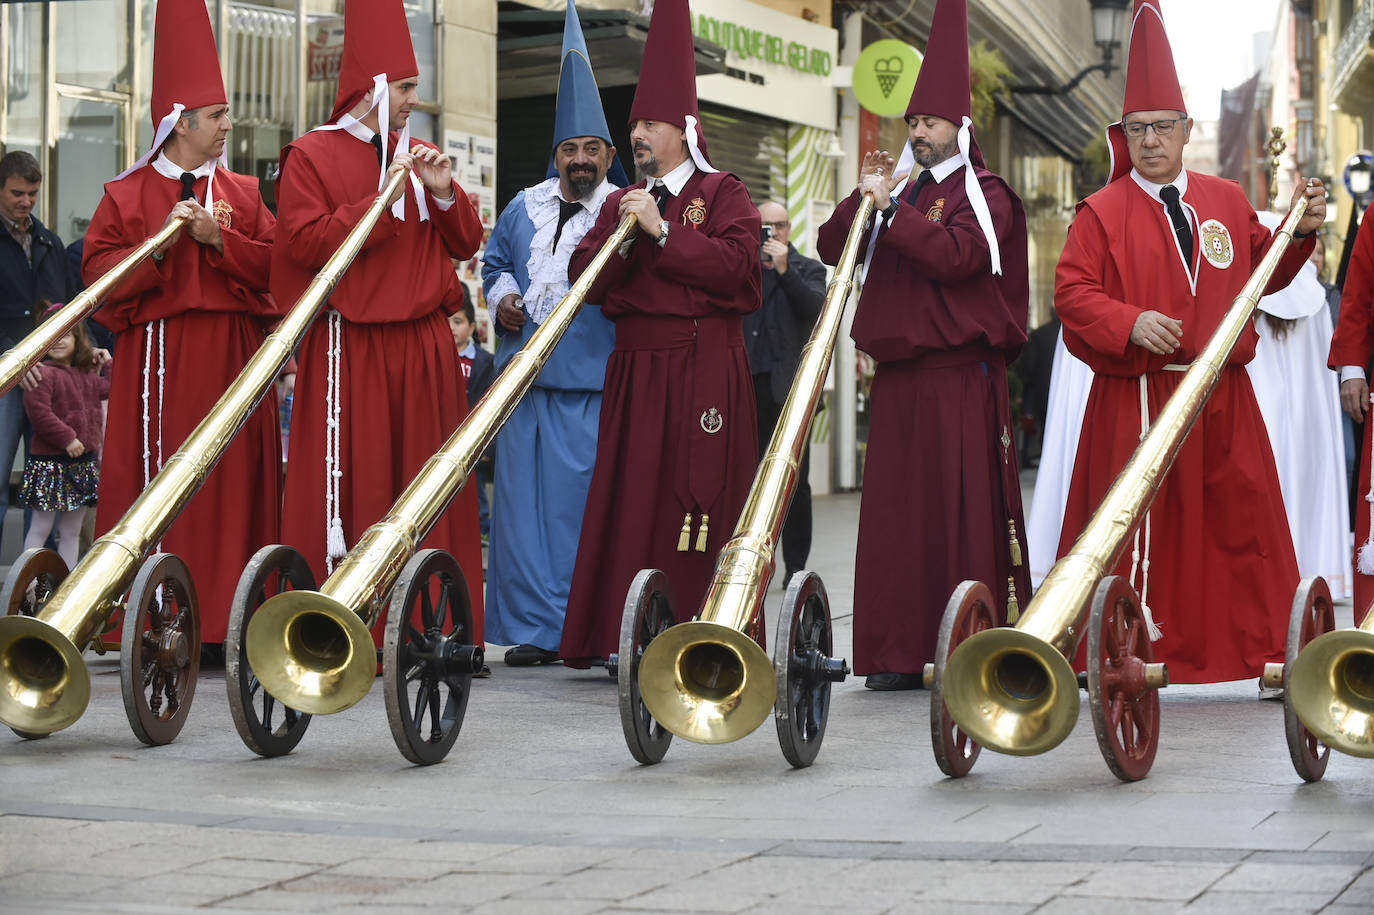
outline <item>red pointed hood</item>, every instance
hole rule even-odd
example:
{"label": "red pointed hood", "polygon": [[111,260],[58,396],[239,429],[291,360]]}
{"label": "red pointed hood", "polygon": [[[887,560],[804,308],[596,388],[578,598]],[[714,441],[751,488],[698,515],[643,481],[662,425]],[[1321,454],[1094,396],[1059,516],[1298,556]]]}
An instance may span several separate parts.
{"label": "red pointed hood", "polygon": [[373,85],[374,76],[385,73],[387,82],[419,76],[411,35],[401,0],[346,0],[344,48],[341,60],[338,92],[330,120],[335,121],[355,105]]}
{"label": "red pointed hood", "polygon": [[656,0],[652,13],[649,32],[643,50],[643,61],[652,61],[652,66],[642,68],[629,115],[629,123],[643,119],[674,124],[688,133],[688,141],[699,168],[714,171],[709,165],[704,134],[701,128],[696,87],[695,54],[688,0]]}
{"label": "red pointed hood", "polygon": [[187,111],[209,105],[223,105],[227,99],[214,36],[204,0],[158,0],[155,15],[154,50],[151,95],[151,117],[155,129],[178,103]]}
{"label": "red pointed hood", "polygon": [[[1126,73],[1126,85],[1122,111],[1123,118],[1131,112],[1166,110],[1187,111],[1162,15],[1160,0],[1135,0]],[[1129,174],[1131,167],[1125,135],[1119,122],[1108,127],[1108,139],[1112,160],[1109,182]]]}

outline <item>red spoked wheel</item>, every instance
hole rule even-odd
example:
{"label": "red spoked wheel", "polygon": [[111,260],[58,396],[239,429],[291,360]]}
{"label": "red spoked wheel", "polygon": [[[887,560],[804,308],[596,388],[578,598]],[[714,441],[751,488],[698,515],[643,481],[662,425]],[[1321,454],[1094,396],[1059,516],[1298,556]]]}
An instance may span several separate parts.
{"label": "red spoked wheel", "polygon": [[1167,672],[1163,664],[1155,664],[1145,617],[1135,591],[1123,577],[1111,575],[1100,582],[1094,595],[1088,630],[1087,661],[1088,687],[1095,733],[1101,751],[1112,773],[1125,782],[1144,779],[1152,766],[1158,748],[1160,719],[1158,689],[1167,684]]}
{"label": "red spoked wheel", "polygon": [[1334,611],[1328,585],[1321,576],[1303,578],[1295,594],[1291,610],[1283,669],[1285,690],[1283,699],[1284,709],[1285,733],[1291,760],[1297,774],[1307,782],[1314,782],[1323,778],[1329,761],[1330,749],[1319,741],[1302,723],[1297,714],[1293,701],[1290,675],[1292,666],[1302,649],[1314,639],[1334,629]]}
{"label": "red spoked wheel", "polygon": [[938,766],[945,775],[956,778],[966,776],[977,760],[981,747],[960,729],[951,717],[943,699],[943,675],[948,658],[962,642],[977,633],[997,626],[995,601],[988,587],[981,581],[964,581],[956,589],[947,604],[941,624],[929,687],[931,695],[930,725],[933,751]]}

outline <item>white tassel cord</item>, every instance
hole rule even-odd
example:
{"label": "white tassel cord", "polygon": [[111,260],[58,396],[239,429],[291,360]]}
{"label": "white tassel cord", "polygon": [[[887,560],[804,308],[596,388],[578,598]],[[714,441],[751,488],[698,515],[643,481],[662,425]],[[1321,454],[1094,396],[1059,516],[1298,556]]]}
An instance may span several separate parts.
{"label": "white tassel cord", "polygon": [[[1366,540],[1359,549],[1357,555],[1357,571],[1363,575],[1374,575],[1374,473],[1372,473],[1370,490],[1363,496],[1370,507],[1370,530]],[[1370,393],[1370,404],[1374,407],[1374,393]]]}
{"label": "white tassel cord", "polygon": [[[1129,579],[1133,587],[1139,570],[1141,582],[1139,590],[1141,605],[1151,643],[1162,638],[1162,630],[1155,621],[1147,601],[1148,587],[1149,558],[1151,539],[1151,513],[1147,510],[1143,524],[1137,527],[1134,538],[1132,556],[1132,566]],[[1141,375],[1139,379],[1140,389],[1140,439],[1143,440],[1150,426],[1146,375]],[[1143,551],[1142,548],[1142,526],[1143,528]]]}
{"label": "white tassel cord", "polygon": [[[152,346],[155,328],[152,323],[145,325],[145,348],[142,378],[142,441],[143,485],[147,488],[153,474],[160,471],[163,467],[162,414],[163,395],[165,386],[165,321],[160,319],[157,323],[158,353],[157,457],[154,470],[151,462],[152,454],[150,438],[151,411],[150,407],[152,364]],[[162,551],[160,541],[154,552]]]}
{"label": "white tassel cord", "polygon": [[342,523],[340,498],[342,475],[340,448],[341,406],[340,389],[340,366],[342,342],[341,315],[336,311],[330,310],[327,322],[326,439],[325,472],[326,494],[326,566],[328,573],[332,574],[335,562],[348,554]]}

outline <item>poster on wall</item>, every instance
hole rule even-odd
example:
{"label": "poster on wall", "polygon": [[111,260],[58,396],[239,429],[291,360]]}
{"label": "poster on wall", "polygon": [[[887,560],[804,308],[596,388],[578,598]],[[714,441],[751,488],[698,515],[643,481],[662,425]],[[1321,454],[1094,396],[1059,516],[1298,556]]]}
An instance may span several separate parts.
{"label": "poster on wall", "polygon": [[447,129],[444,134],[444,150],[451,160],[455,180],[468,196],[478,215],[483,227],[482,246],[475,255],[459,267],[459,275],[467,286],[476,310],[479,328],[487,323],[485,304],[481,296],[480,265],[484,248],[498,214],[496,207],[496,138]]}

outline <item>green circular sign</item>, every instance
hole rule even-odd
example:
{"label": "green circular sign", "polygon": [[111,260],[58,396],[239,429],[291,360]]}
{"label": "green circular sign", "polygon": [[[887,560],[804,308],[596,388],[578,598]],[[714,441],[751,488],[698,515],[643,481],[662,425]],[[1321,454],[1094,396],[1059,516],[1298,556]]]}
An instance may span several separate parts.
{"label": "green circular sign", "polygon": [[903,116],[912,95],[923,55],[913,47],[897,39],[883,39],[869,45],[863,49],[853,67],[852,88],[859,103],[868,110],[881,117]]}

